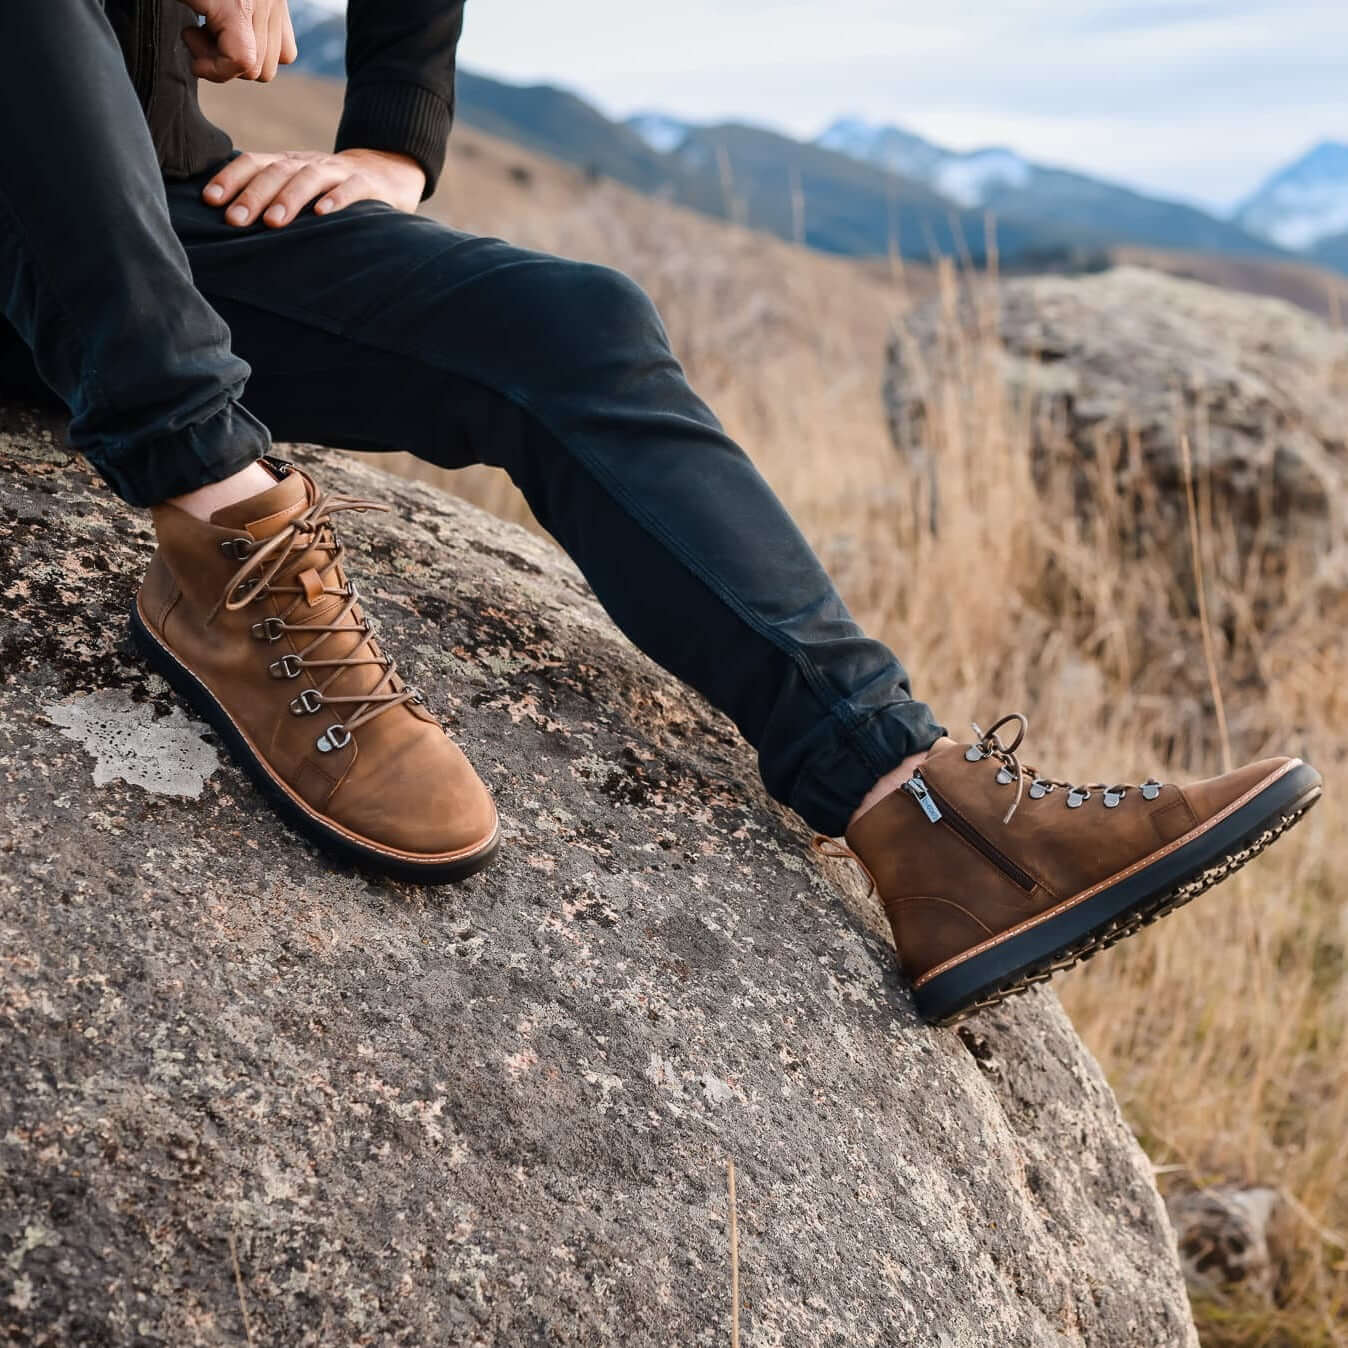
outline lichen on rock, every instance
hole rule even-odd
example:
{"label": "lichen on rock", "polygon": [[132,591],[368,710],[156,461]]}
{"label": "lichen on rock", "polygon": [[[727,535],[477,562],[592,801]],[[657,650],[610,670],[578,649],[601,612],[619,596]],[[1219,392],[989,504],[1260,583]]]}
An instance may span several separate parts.
{"label": "lichen on rock", "polygon": [[94,760],[93,781],[99,787],[119,780],[159,794],[199,797],[209,776],[219,767],[219,755],[203,737],[209,727],[188,717],[179,706],[171,707],[166,716],[157,716],[151,706],[133,701],[125,691],[113,688],[75,696],[65,701],[48,704],[44,709],[49,720],[62,727],[64,736],[82,745]]}
{"label": "lichen on rock", "polygon": [[767,800],[730,725],[623,641],[555,548],[457,501],[342,458],[296,452],[330,486],[394,505],[350,532],[355,572],[389,643],[497,793],[506,832],[500,862],[457,889],[416,888],[336,868],[285,831],[229,762],[201,775],[200,793],[168,794],[96,766],[98,745],[60,721],[114,706],[142,730],[181,734],[176,704],[131,652],[124,616],[152,546],[148,528],[40,427],[0,413],[0,842],[0,1339],[39,1344],[220,1344],[265,1344],[724,1344],[730,1335],[726,1162],[735,1161],[745,1344],[1189,1346],[1195,1342],[1170,1228],[1146,1163],[1101,1076],[1050,994],[1036,993],[948,1032],[918,1023],[877,912],[841,870],[820,870],[798,824]]}

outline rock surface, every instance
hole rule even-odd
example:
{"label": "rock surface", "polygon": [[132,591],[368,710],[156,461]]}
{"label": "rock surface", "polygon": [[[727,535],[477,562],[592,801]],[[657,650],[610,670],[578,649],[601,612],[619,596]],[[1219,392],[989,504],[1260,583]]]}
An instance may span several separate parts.
{"label": "rock surface", "polygon": [[1170,1228],[1146,1163],[1099,1072],[1050,995],[1033,995],[951,1033],[919,1026],[873,908],[842,874],[816,868],[799,827],[766,801],[730,726],[627,646],[553,547],[449,498],[333,456],[316,463],[325,482],[396,506],[347,530],[363,592],[400,657],[499,795],[507,842],[498,865],[459,888],[421,889],[337,870],[290,836],[130,650],[124,613],[152,546],[147,520],[121,507],[59,440],[12,411],[0,418],[0,1340],[36,1344],[726,1344],[730,1334],[726,1161],[735,1160],[745,1345],[1079,1345],[1162,1348],[1195,1342]]}
{"label": "rock surface", "polygon": [[929,454],[929,414],[953,370],[966,374],[982,353],[996,361],[1009,404],[1026,419],[1032,452],[1041,471],[1052,461],[1071,460],[1085,486],[1099,457],[1111,462],[1122,494],[1132,497],[1148,537],[1176,540],[1179,560],[1187,571],[1182,435],[1186,434],[1219,518],[1234,525],[1242,549],[1260,538],[1322,557],[1345,536],[1343,505],[1348,477],[1348,333],[1297,307],[1129,266],[1087,277],[1042,276],[1001,282],[990,314],[967,312],[952,322],[949,307],[938,302],[917,310],[896,334],[889,353],[886,399],[896,444],[907,457]]}

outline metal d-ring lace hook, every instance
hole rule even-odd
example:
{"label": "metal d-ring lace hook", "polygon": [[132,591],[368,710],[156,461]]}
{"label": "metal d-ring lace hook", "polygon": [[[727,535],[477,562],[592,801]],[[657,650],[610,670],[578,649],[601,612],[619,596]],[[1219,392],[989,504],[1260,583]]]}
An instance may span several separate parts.
{"label": "metal d-ring lace hook", "polygon": [[[974,722],[973,727],[978,739],[965,750],[965,758],[972,763],[995,757],[999,763],[996,781],[1001,785],[1017,784],[1016,795],[1002,822],[1009,823],[1020,803],[1025,790],[1025,779],[1031,778],[1028,793],[1031,800],[1040,800],[1059,788],[1066,791],[1066,808],[1079,809],[1098,793],[1106,809],[1114,809],[1122,804],[1130,791],[1137,791],[1144,800],[1150,802],[1158,798],[1163,788],[1155,778],[1149,778],[1139,786],[1130,783],[1073,785],[1069,782],[1040,776],[1035,769],[1020,764],[1017,752],[1028,730],[1028,719],[1020,713],[1011,713],[995,721],[986,732]],[[1011,721],[1017,724],[1017,732],[1009,743],[1003,743],[998,732]]]}
{"label": "metal d-ring lace hook", "polygon": [[[1016,794],[1002,821],[1005,825],[1010,822],[1020,804],[1025,788],[1024,774],[1016,754],[1028,731],[1028,720],[1022,713],[1012,712],[999,718],[984,732],[976,722],[971,725],[978,739],[965,753],[967,761],[976,762],[987,757],[995,757],[999,762],[997,780],[1000,785],[1016,785]],[[1003,743],[998,733],[1005,726],[1014,722],[1018,726],[1011,743]]]}

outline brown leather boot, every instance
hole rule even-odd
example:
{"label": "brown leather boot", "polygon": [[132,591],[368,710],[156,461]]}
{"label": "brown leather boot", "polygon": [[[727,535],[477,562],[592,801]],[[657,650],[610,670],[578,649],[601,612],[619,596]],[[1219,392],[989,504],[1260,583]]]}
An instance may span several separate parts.
{"label": "brown leather boot", "polygon": [[432,883],[460,879],[484,867],[497,849],[499,829],[493,800],[469,763],[380,648],[342,566],[343,549],[331,520],[338,511],[387,509],[377,503],[321,493],[304,473],[278,460],[264,460],[277,484],[258,495],[215,513],[207,524],[168,504],[152,511],[159,545],[132,611],[132,630],[150,663],[216,731],[285,821],[320,847],[342,859],[403,878]]}
{"label": "brown leather boot", "polygon": [[[933,1023],[949,1023],[1046,979],[1180,906],[1242,866],[1300,818],[1321,795],[1321,776],[1299,759],[1274,757],[1184,788],[1157,783],[1074,786],[1022,766],[1016,757],[1028,723],[1015,713],[998,721],[973,744],[937,746],[910,781],[866,812],[847,832],[847,843],[871,876],[891,922],[901,965],[913,982],[919,1014]],[[1016,723],[1015,737],[1004,743],[997,732]]]}

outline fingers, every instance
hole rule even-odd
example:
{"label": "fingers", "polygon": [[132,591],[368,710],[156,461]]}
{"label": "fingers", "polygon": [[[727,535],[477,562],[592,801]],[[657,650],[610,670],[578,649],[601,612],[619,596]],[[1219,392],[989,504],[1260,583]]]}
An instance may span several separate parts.
{"label": "fingers", "polygon": [[229,224],[246,228],[260,219],[274,228],[290,223],[312,200],[324,193],[324,201],[341,194],[333,209],[373,195],[372,184],[337,156],[284,155],[243,153],[228,163],[204,186],[203,198],[209,205],[228,206],[225,217]]}
{"label": "fingers", "polygon": [[292,21],[287,4],[282,6],[283,17],[284,18],[280,56],[280,63],[284,65],[293,64],[298,58],[298,48]]}
{"label": "fingers", "polygon": [[325,194],[314,206],[315,213],[322,215],[334,213],[357,201],[364,200],[384,200],[378,194],[372,182],[361,174],[353,173]]}
{"label": "fingers", "polygon": [[203,199],[213,205],[224,205],[232,200],[263,168],[276,161],[280,156],[258,153],[244,153],[233,159],[218,171],[206,185],[203,191]]}
{"label": "fingers", "polygon": [[282,189],[300,169],[294,161],[280,160],[262,169],[243,189],[235,198],[226,211],[226,220],[232,225],[243,227],[253,224],[276,198]]}
{"label": "fingers", "polygon": [[191,67],[192,73],[198,78],[217,83],[223,83],[245,75],[248,66],[244,61],[221,51],[215,36],[205,29],[193,26],[183,30],[183,40],[192,56]]}
{"label": "fingers", "polygon": [[289,179],[265,208],[262,218],[267,225],[277,227],[287,224],[318,196],[341,183],[348,173],[341,165],[330,161],[307,165]]}
{"label": "fingers", "polygon": [[[204,28],[187,30],[183,38],[193,56],[193,71],[199,77],[219,83],[238,77],[255,78],[261,69],[256,28],[255,0],[187,0],[188,7],[204,18]],[[269,13],[272,6],[269,2],[263,8]]]}
{"label": "fingers", "polygon": [[257,41],[259,71],[254,78],[259,82],[271,82],[275,77],[279,62],[282,28],[277,5],[262,5],[259,12],[255,15],[254,24]]}
{"label": "fingers", "polygon": [[[224,216],[231,225],[248,228],[260,219],[272,228],[289,224],[313,201],[316,215],[332,214],[358,201],[373,200],[396,206],[403,195],[393,168],[406,177],[411,169],[419,184],[423,177],[420,168],[401,157],[356,150],[331,155],[301,151],[282,154],[242,153],[220,169],[205,185],[201,195],[208,204],[227,208]],[[415,210],[415,194],[404,209]],[[366,160],[374,164],[374,171],[366,171]]]}
{"label": "fingers", "polygon": [[251,18],[256,54],[255,67],[243,73],[244,78],[264,83],[273,81],[280,65],[293,63],[299,54],[286,0],[261,0],[253,9]]}

